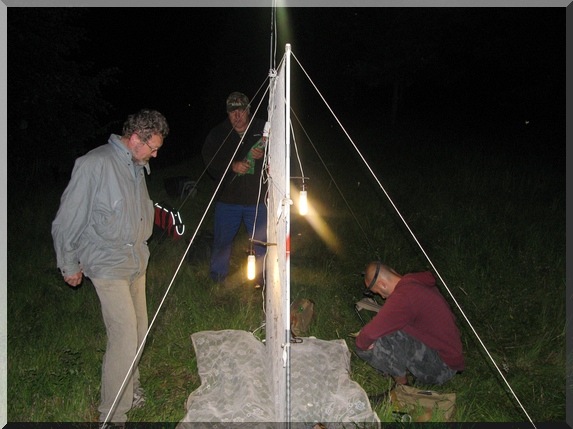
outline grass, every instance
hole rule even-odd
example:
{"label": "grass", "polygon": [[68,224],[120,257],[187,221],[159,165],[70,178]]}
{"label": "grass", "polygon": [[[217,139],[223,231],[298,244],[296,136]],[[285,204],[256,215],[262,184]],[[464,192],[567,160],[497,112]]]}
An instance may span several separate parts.
{"label": "grass", "polygon": [[[500,140],[497,146],[483,137],[452,133],[445,139],[419,134],[393,134],[384,137],[389,143],[382,155],[368,154],[381,181],[528,412],[535,422],[565,422],[565,406],[567,362],[565,351],[565,194],[564,167],[551,156],[514,159],[516,152],[488,149],[512,143]],[[56,267],[49,227],[56,213],[63,186],[10,194],[8,244],[8,422],[97,421],[101,362],[106,340],[97,296],[89,280],[76,290],[65,286]],[[432,268],[379,188],[358,165],[347,165],[354,157],[334,150],[326,163],[347,201],[343,199],[319,160],[308,153],[309,194],[324,224],[330,229],[339,247],[328,246],[313,227],[314,223],[292,213],[291,299],[310,298],[316,303],[316,319],[308,333],[324,340],[345,339],[351,351],[354,343],[348,335],[362,327],[353,306],[362,297],[361,272],[367,262],[378,257],[402,273]],[[195,331],[228,329],[257,330],[264,320],[262,291],[242,286],[223,288],[209,282],[207,261],[183,263],[176,277],[172,277],[186,249],[186,240],[154,242],[148,272],[148,307],[151,321],[173,279],[171,287],[151,330],[139,367],[148,398],[145,408],[129,412],[130,421],[179,422],[185,414],[185,400],[200,384],[191,336]],[[457,422],[501,422],[528,421],[445,288],[441,289],[452,305],[461,329],[467,369],[438,390],[457,394]],[[152,173],[149,184],[152,199],[179,207],[182,201],[168,197],[163,188],[163,178],[186,174],[197,180],[203,169],[199,159],[193,159]],[[180,208],[190,238],[203,214],[214,188],[206,176],[199,182],[199,193]],[[390,383],[352,354],[352,377],[371,396],[389,390]],[[247,238],[244,228],[237,238],[231,262],[232,271],[241,275]],[[382,421],[393,421],[390,407],[383,403],[374,406]],[[352,137],[365,145],[381,137],[363,131]],[[527,138],[529,149],[544,145],[542,134]],[[212,213],[208,213],[200,229],[211,229]]]}

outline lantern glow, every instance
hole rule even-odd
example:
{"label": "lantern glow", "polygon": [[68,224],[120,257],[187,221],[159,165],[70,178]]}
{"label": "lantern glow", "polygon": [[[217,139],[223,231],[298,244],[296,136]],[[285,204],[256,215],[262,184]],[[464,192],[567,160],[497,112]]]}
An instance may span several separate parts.
{"label": "lantern glow", "polygon": [[247,268],[247,278],[252,281],[255,277],[255,256],[254,254],[250,254],[248,255]]}
{"label": "lantern glow", "polygon": [[299,213],[304,216],[304,215],[308,214],[308,208],[307,191],[305,190],[301,190],[300,192],[299,207]]}

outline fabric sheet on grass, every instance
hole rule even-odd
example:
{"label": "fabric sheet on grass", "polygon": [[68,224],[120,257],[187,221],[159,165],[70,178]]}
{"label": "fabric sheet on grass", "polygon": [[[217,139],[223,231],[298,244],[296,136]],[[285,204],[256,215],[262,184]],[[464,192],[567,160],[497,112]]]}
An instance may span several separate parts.
{"label": "fabric sheet on grass", "polygon": [[[185,405],[187,410],[185,417],[178,425],[178,429],[203,428],[274,428],[274,399],[267,380],[265,345],[249,332],[233,330],[199,332],[191,335],[196,354],[201,386],[189,395]],[[350,379],[350,353],[344,340],[325,341],[313,338],[303,338],[301,343],[291,343],[290,360],[291,428],[310,428],[317,423],[328,424],[327,428],[380,428],[380,420],[372,410],[366,393],[359,384]]]}

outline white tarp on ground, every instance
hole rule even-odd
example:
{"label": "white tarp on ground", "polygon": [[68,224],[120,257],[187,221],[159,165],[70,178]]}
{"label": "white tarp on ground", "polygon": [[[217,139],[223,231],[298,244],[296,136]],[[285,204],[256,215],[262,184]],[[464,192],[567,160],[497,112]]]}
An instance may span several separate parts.
{"label": "white tarp on ground", "polygon": [[[194,428],[266,428],[273,427],[275,408],[267,375],[265,345],[249,332],[236,330],[198,332],[191,336],[195,349],[201,386],[190,394],[186,403],[187,412],[178,429]],[[372,410],[367,395],[360,385],[350,379],[350,353],[344,340],[325,341],[313,338],[303,338],[301,343],[291,343],[290,389],[291,393],[291,428],[310,428],[317,423],[323,423],[329,428],[380,428],[380,420]]]}

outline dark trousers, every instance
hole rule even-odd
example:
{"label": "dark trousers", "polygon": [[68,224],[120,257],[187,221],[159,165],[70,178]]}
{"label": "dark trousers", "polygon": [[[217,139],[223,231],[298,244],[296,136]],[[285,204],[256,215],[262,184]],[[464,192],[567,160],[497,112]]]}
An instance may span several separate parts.
{"label": "dark trousers", "polygon": [[408,369],[421,384],[436,384],[441,385],[452,378],[457,373],[443,362],[438,352],[427,347],[424,343],[402,331],[398,331],[380,338],[375,342],[373,349],[365,351],[356,348],[357,355],[376,369],[391,376],[405,376]]}
{"label": "dark trousers", "polygon": [[[227,204],[218,202],[215,207],[214,228],[214,237],[210,265],[210,277],[215,281],[220,282],[224,280],[228,273],[229,269],[229,263],[233,241],[243,221],[244,221],[249,237],[262,242],[266,242],[266,236],[267,210],[265,204],[254,205],[248,206]],[[256,281],[261,285],[263,280],[262,276],[266,246],[255,243],[254,248],[256,259]],[[253,228],[255,232],[253,238]]]}

